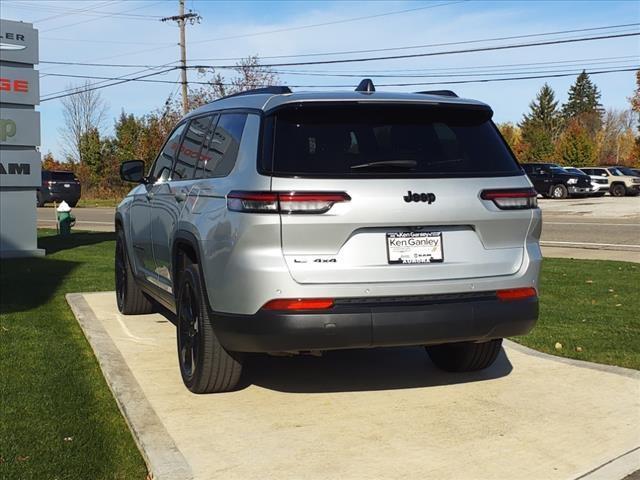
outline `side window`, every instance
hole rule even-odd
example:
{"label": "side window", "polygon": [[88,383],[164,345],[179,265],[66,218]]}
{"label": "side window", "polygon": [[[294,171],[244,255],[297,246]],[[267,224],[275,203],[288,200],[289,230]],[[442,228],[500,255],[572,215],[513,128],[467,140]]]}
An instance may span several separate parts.
{"label": "side window", "polygon": [[212,116],[210,115],[193,119],[189,124],[182,142],[180,148],[174,168],[172,180],[187,180],[193,177],[204,139],[211,123]]}
{"label": "side window", "polygon": [[204,139],[203,146],[198,157],[195,171],[194,176],[195,179],[200,179],[205,177],[204,170],[205,170],[205,166],[212,158],[210,152],[209,145],[219,119],[219,114],[214,114],[207,130],[206,135]]}
{"label": "side window", "polygon": [[154,182],[164,182],[169,180],[170,178],[174,157],[180,143],[181,136],[186,124],[182,123],[171,133],[160,154],[157,158],[152,170],[151,175]]}
{"label": "side window", "polygon": [[203,175],[208,178],[215,177],[223,177],[228,175],[234,167],[236,160],[242,135],[248,114],[231,113],[221,115],[207,148],[203,150],[201,156],[205,158]]}

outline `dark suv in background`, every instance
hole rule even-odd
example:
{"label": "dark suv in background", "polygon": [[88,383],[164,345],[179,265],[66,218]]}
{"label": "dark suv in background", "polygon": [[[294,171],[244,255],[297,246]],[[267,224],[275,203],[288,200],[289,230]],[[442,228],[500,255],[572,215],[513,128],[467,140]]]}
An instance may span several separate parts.
{"label": "dark suv in background", "polygon": [[592,188],[590,177],[586,174],[577,174],[566,171],[558,165],[550,163],[527,163],[521,165],[537,191],[541,196],[559,199],[563,199],[569,196],[585,196],[591,194]]}
{"label": "dark suv in background", "polygon": [[37,192],[37,206],[41,207],[48,203],[66,201],[70,207],[75,207],[81,196],[81,185],[79,180],[73,172],[65,171],[54,171],[42,170],[42,183]]}

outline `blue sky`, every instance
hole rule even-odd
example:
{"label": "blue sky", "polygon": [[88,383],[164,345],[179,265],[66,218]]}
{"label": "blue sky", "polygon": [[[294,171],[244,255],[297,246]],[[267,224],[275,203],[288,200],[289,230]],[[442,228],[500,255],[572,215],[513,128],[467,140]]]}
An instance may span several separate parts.
{"label": "blue sky", "polygon": [[[200,24],[187,27],[188,59],[288,55],[397,47],[462,41],[640,22],[640,2],[634,1],[462,1],[445,0],[429,2],[397,1],[355,2],[250,1],[218,2],[199,0],[186,0],[187,8],[196,10],[203,18]],[[3,0],[0,5],[0,17],[31,22],[40,30],[42,60],[155,65],[166,64],[178,60],[178,30],[174,23],[162,23],[155,17],[177,14],[177,0],[103,0],[85,1]],[[359,78],[312,76],[308,73],[399,74],[415,73],[464,74],[489,71],[486,66],[547,62],[575,62],[570,65],[507,67],[508,71],[527,72],[543,69],[574,71],[584,67],[594,69],[640,64],[640,36],[598,41],[477,53],[347,64],[287,67],[288,71],[305,71],[304,75],[282,74],[283,83],[294,85],[356,85]],[[503,82],[384,88],[399,91],[452,88],[461,96],[481,99],[493,107],[496,121],[518,121],[543,83],[547,80],[562,103],[574,77]],[[121,110],[140,115],[160,107],[177,85],[131,82],[99,90],[109,106],[107,132]],[[41,94],[56,92],[83,80],[43,75],[49,73],[114,77],[142,69],[135,68],[41,65]],[[635,88],[633,71],[592,76],[602,93],[602,104],[608,108],[628,108],[628,98]],[[42,103],[42,151],[62,152],[59,131],[62,119],[59,100]],[[387,52],[391,54],[412,53],[521,42],[526,40],[509,41]],[[309,28],[295,28],[411,9],[419,10]],[[440,79],[376,78],[376,83],[432,81]],[[177,81],[178,71],[152,78]],[[105,17],[96,12],[126,13],[132,15]],[[189,72],[190,80],[203,80],[194,72]],[[590,35],[578,33],[555,38]],[[375,56],[376,52],[352,56]],[[637,26],[619,30],[639,30]]]}

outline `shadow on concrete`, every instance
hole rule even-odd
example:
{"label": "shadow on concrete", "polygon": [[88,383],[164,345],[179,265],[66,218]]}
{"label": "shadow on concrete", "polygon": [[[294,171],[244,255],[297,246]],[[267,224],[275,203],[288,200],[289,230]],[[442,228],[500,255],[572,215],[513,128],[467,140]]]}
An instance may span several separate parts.
{"label": "shadow on concrete", "polygon": [[247,358],[246,369],[246,383],[282,392],[297,393],[318,393],[386,390],[427,387],[484,381],[507,376],[512,370],[512,366],[503,349],[492,367],[479,372],[465,373],[448,373],[437,369],[430,360],[423,347],[400,347],[353,350],[326,351],[322,357],[299,356],[293,357],[276,357],[265,355],[252,355]]}
{"label": "shadow on concrete", "polygon": [[79,232],[72,232],[69,236],[50,235],[38,237],[38,247],[45,249],[47,255],[55,253],[63,250],[72,249],[81,246],[86,246],[100,243],[108,241],[116,241],[116,234],[113,232]]}
{"label": "shadow on concrete", "polygon": [[[513,368],[503,348],[492,366],[482,371],[466,373],[451,373],[440,370],[432,363],[423,347],[396,347],[329,351],[318,357],[307,355],[285,356],[275,356],[264,354],[246,354],[242,382],[240,389],[244,389],[251,385],[255,385],[277,391],[291,393],[321,393],[388,390],[442,386],[484,381],[500,378],[509,375]],[[178,321],[173,313],[158,305],[156,311],[175,326]]]}

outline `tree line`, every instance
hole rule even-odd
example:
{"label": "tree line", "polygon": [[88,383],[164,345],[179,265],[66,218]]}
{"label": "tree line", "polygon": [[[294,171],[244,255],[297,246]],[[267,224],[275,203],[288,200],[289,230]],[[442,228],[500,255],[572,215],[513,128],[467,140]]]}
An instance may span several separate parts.
{"label": "tree line", "polygon": [[[560,106],[551,87],[545,84],[531,103],[529,110],[518,124],[502,123],[498,127],[518,159],[524,162],[551,162],[566,165],[582,166],[598,164],[622,164],[638,166],[640,162],[640,71],[636,74],[637,87],[630,101],[630,110],[604,110],[600,102],[600,91],[584,71],[570,88],[567,103]],[[90,84],[76,87],[76,94],[62,99],[64,125],[59,134],[64,144],[63,159],[55,158],[51,152],[43,156],[43,168],[50,170],[73,170],[79,178],[86,198],[119,198],[131,188],[120,180],[119,169],[123,161],[134,159],[143,160],[149,169],[169,133],[182,116],[180,101],[171,95],[163,106],[147,114],[138,116],[122,111],[115,121],[112,135],[105,134],[105,122],[107,107],[98,90],[89,90]],[[218,98],[252,88],[281,84],[277,72],[260,65],[257,55],[238,62],[233,77],[227,79],[214,70],[203,70],[198,74],[206,80],[206,85],[190,90],[188,101],[190,108],[196,108]]]}
{"label": "tree line", "polygon": [[584,70],[569,89],[567,102],[560,107],[553,89],[545,83],[529,106],[529,110],[517,125],[509,122],[497,125],[518,159],[523,162],[548,162],[579,167],[595,165],[621,165],[638,166],[640,162],[640,71],[636,72],[636,89],[629,101],[631,108],[623,110],[604,109],[600,103],[601,93]]}

